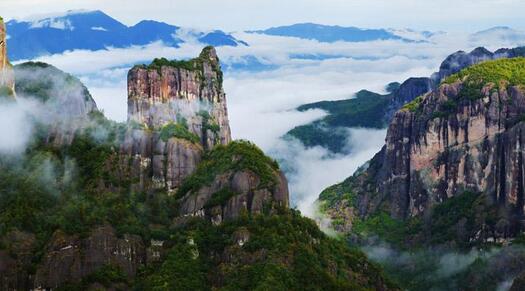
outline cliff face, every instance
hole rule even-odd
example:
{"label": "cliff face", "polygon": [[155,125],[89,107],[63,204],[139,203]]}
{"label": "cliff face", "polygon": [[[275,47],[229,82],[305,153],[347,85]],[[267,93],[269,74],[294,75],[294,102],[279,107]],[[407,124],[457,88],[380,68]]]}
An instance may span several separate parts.
{"label": "cliff face", "polygon": [[[523,212],[523,164],[521,151],[523,139],[521,118],[525,111],[525,103],[524,90],[521,83],[498,88],[495,83],[486,83],[479,89],[470,89],[468,81],[459,80],[453,83],[444,84],[423,98],[420,103],[416,102],[396,113],[387,134],[385,147],[376,159],[382,160],[382,166],[377,175],[378,181],[377,190],[392,202],[390,211],[396,217],[418,216],[434,204],[439,203],[464,191],[488,193],[494,200],[504,205],[515,207],[520,216]],[[523,59],[516,59],[520,64]]]}
{"label": "cliff face", "polygon": [[202,52],[198,58],[188,61],[168,61],[164,59],[158,59],[148,66],[137,66],[130,71],[128,77],[128,120],[134,122],[145,125],[149,128],[161,128],[169,122],[186,122],[190,131],[198,136],[204,148],[210,148],[217,144],[226,144],[232,141],[228,119],[225,94],[222,87],[222,75],[219,62],[215,49],[207,46]]}
{"label": "cliff face", "polygon": [[[432,208],[464,193],[480,193],[480,204],[489,204],[492,209],[500,209],[500,214],[495,215],[495,222],[479,222],[485,226],[477,234],[467,233],[468,240],[484,240],[490,238],[502,238],[515,235],[520,228],[524,210],[524,183],[523,144],[525,136],[525,125],[522,121],[525,113],[525,94],[523,74],[524,58],[488,62],[469,68],[452,77],[428,94],[415,100],[396,113],[388,129],[385,146],[370,162],[366,170],[357,174],[347,182],[357,197],[355,209],[359,216],[364,218],[380,211],[388,211],[393,218],[406,219],[428,215]],[[331,209],[332,214],[338,209]]]}
{"label": "cliff face", "polygon": [[6,44],[7,34],[5,24],[2,18],[0,18],[0,97],[15,97],[15,88],[14,75],[13,71],[12,66],[9,62],[7,55],[7,42]]}
{"label": "cliff face", "polygon": [[41,289],[57,288],[67,282],[72,282],[79,281],[83,278],[95,272],[104,266],[113,266],[118,267],[128,278],[133,278],[140,266],[144,264],[146,260],[146,248],[140,236],[134,235],[125,235],[121,238],[117,237],[114,229],[110,226],[103,226],[93,230],[85,239],[74,235],[67,235],[59,231],[54,234],[45,250],[46,255],[36,271],[34,282],[34,288]]}
{"label": "cliff face", "polygon": [[400,108],[405,104],[410,102],[417,97],[425,94],[432,90],[434,83],[432,79],[423,77],[421,78],[410,78],[405,81],[394,91],[389,101],[388,107],[384,119],[386,125],[390,122],[396,111]]}
{"label": "cliff face", "polygon": [[197,59],[186,61],[169,61],[165,59],[156,59],[152,64],[133,67],[128,74],[128,122],[132,128],[128,131],[120,148],[124,167],[131,165],[130,173],[139,182],[134,185],[137,190],[161,190],[176,191],[184,179],[194,172],[204,152],[219,144],[226,145],[231,141],[231,136],[226,104],[226,98],[222,85],[222,74],[215,48],[206,47]]}

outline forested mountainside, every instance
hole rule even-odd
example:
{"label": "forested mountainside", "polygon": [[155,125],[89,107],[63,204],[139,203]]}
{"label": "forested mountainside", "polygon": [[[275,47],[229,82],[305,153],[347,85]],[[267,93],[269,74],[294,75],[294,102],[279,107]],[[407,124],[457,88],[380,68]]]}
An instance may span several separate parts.
{"label": "forested mountainside", "polygon": [[525,57],[525,48],[521,47],[510,49],[500,49],[493,52],[481,47],[468,53],[459,51],[448,56],[441,64],[438,72],[429,77],[417,77],[409,78],[401,84],[393,83],[386,86],[387,94],[383,95],[365,90],[356,93],[355,98],[337,101],[325,101],[302,105],[296,109],[302,111],[313,109],[321,109],[327,111],[327,116],[309,124],[296,127],[287,133],[287,136],[297,138],[307,147],[322,146],[334,153],[342,153],[347,154],[351,149],[345,147],[348,136],[346,128],[356,127],[373,128],[387,128],[397,110],[401,109],[404,105],[436,88],[445,78],[469,66],[488,60],[507,58]]}
{"label": "forested mountainside", "polygon": [[155,60],[149,65],[137,66],[130,70],[128,81],[128,123],[118,123],[108,120],[98,109],[87,88],[76,78],[45,63],[25,63],[12,68],[7,61],[5,46],[5,30],[2,25],[2,79],[1,106],[9,110],[20,109],[27,113],[26,126],[31,129],[27,142],[0,155],[0,290],[321,290],[398,290],[377,265],[369,261],[361,251],[351,248],[343,241],[326,237],[312,220],[289,208],[288,184],[277,163],[250,142],[231,140],[221,68],[214,48],[207,46],[196,59],[188,61]]}
{"label": "forested mountainside", "polygon": [[[322,210],[330,217],[336,230],[347,233],[357,241],[376,236],[399,249],[427,251],[442,248],[455,251],[485,250],[487,257],[481,256],[478,265],[474,264],[451,280],[421,279],[421,285],[411,286],[411,289],[422,290],[430,286],[448,286],[452,282],[465,289],[494,290],[499,281],[508,280],[502,276],[515,276],[525,270],[525,266],[512,258],[523,258],[525,254],[522,248],[524,204],[524,174],[523,153],[525,101],[525,57],[487,61],[464,69],[444,79],[435,89],[407,104],[395,114],[389,126],[385,145],[381,151],[357,173],[342,183],[326,189],[320,196]],[[505,272],[491,273],[495,258],[488,253],[492,246],[507,255],[498,257],[498,264]],[[417,274],[413,273],[408,278],[404,277],[405,283],[413,283]]]}

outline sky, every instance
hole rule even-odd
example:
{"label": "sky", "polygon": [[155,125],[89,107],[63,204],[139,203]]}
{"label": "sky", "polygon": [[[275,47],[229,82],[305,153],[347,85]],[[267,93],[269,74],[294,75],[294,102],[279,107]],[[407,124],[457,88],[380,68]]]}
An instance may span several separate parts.
{"label": "sky", "polygon": [[504,23],[517,29],[525,29],[523,18],[525,1],[521,0],[248,0],[151,0],[147,1],[129,0],[0,0],[0,11],[6,19],[22,18],[35,14],[42,14],[73,9],[100,9],[127,24],[132,25],[143,19],[154,19],[178,25],[205,29],[218,28],[229,31],[249,30],[302,22],[306,22],[375,28],[403,28],[410,27],[419,29],[455,31],[455,30],[472,31],[481,30]]}

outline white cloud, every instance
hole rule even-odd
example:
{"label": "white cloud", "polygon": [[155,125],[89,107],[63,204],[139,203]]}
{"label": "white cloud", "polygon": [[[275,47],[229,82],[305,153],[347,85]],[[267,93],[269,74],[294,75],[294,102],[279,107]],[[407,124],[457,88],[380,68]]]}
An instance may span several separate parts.
{"label": "white cloud", "polygon": [[74,30],[74,28],[71,24],[69,20],[57,19],[43,19],[45,20],[41,20],[31,23],[31,28],[53,28],[63,30]]}
{"label": "white cloud", "polygon": [[9,102],[8,103],[2,102],[0,106],[0,154],[19,154],[24,152],[29,141],[30,141],[33,128],[31,119],[33,106],[24,106],[19,103]]}
{"label": "white cloud", "polygon": [[[307,150],[296,144],[283,142],[280,137],[295,126],[308,123],[325,115],[323,111],[294,112],[294,108],[301,104],[325,100],[337,100],[351,98],[355,92],[365,89],[381,92],[386,84],[393,81],[401,81],[414,76],[428,76],[438,69],[440,62],[449,54],[458,50],[470,50],[479,45],[478,41],[472,42],[467,33],[448,33],[432,36],[429,43],[409,43],[398,41],[380,41],[357,43],[320,43],[316,41],[242,33],[235,34],[235,36],[250,43],[250,47],[219,47],[218,53],[222,61],[231,64],[251,55],[267,64],[275,65],[277,69],[259,72],[228,71],[225,76],[225,90],[227,94],[230,121],[234,138],[248,139],[261,146],[264,150],[293,164],[295,171],[290,178],[292,198],[305,213],[312,214],[311,205],[321,190],[350,176],[355,169],[375,154],[383,143],[384,132],[352,130],[354,137],[350,140],[354,146],[360,146],[359,142],[367,142],[348,156],[327,157],[326,149],[316,148]],[[67,72],[75,73],[88,86],[98,105],[110,118],[125,122],[127,107],[126,79],[128,70],[133,64],[148,62],[157,57],[178,58],[196,57],[204,45],[192,40],[177,48],[167,47],[159,42],[143,47],[134,47],[123,49],[110,48],[99,51],[75,51],[39,58],[40,61],[48,62]],[[314,60],[291,58],[294,54],[334,55],[336,59]],[[481,40],[493,49],[500,47],[503,42],[489,37]],[[181,36],[191,40],[191,29]],[[514,43],[503,43],[510,47]]]}
{"label": "white cloud", "polygon": [[91,30],[100,31],[108,31],[106,28],[102,27],[92,27]]}
{"label": "white cloud", "polygon": [[269,153],[286,162],[284,164],[289,173],[288,175],[290,190],[293,194],[292,199],[292,204],[298,208],[305,216],[314,217],[316,213],[314,203],[317,199],[319,194],[328,186],[341,182],[350,175],[379,151],[384,143],[384,139],[386,134],[386,130],[354,129],[349,129],[349,141],[352,151],[349,155],[332,155],[324,148],[318,147],[307,149],[298,141],[288,141],[280,140]]}

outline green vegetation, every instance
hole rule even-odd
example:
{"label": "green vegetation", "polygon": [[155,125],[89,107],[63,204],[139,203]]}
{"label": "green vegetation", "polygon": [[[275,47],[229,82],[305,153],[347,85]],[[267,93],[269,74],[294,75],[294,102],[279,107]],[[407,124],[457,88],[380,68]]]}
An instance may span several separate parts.
{"label": "green vegetation", "polygon": [[202,119],[202,130],[205,131],[209,130],[210,131],[217,135],[220,131],[220,127],[215,121],[208,111],[204,110],[203,110],[198,113],[198,114]]}
{"label": "green vegetation", "polygon": [[323,202],[320,209],[323,213],[328,209],[336,206],[336,204],[342,201],[347,201],[348,205],[355,207],[356,200],[356,196],[352,188],[352,183],[353,177],[352,177],[339,184],[334,185],[326,189],[321,193],[318,200]]}
{"label": "green vegetation", "polygon": [[12,88],[5,86],[0,86],[0,98],[5,97],[13,97],[14,95],[14,90],[13,92]]}
{"label": "green vegetation", "polygon": [[[369,263],[363,253],[348,248],[343,241],[332,240],[319,230],[313,221],[302,217],[298,212],[283,209],[278,215],[268,216],[244,217],[234,221],[225,222],[219,226],[213,226],[209,223],[196,219],[182,228],[176,230],[172,240],[174,245],[167,259],[159,267],[154,266],[145,270],[138,285],[147,290],[208,290],[216,288],[223,290],[375,290],[382,284],[381,271],[373,264]],[[249,239],[243,246],[239,246],[234,238],[238,232],[249,233]],[[217,254],[226,254],[231,258],[223,262]],[[385,285],[395,288],[392,284],[386,281]]]}
{"label": "green vegetation", "polygon": [[116,288],[116,290],[123,290],[127,289],[128,280],[126,276],[122,270],[116,266],[110,265],[105,265],[94,272],[90,274],[77,283],[72,283],[64,284],[55,290],[61,291],[76,290],[91,290],[90,288],[91,284],[97,283],[107,288],[115,288],[115,284],[125,284],[120,288]]}
{"label": "green vegetation", "polygon": [[525,58],[511,58],[507,59],[502,59],[484,62],[467,68],[445,79],[442,83],[450,84],[459,80],[470,85],[482,85],[492,83],[498,88],[504,88],[508,85],[512,86],[514,85],[525,84]]}
{"label": "green vegetation", "polygon": [[431,116],[431,119],[440,118],[444,118],[448,117],[448,116],[456,113],[458,106],[458,104],[456,100],[450,100],[450,99],[440,104],[439,109],[438,111],[434,111]]}
{"label": "green vegetation", "polygon": [[[95,282],[107,288],[147,290],[209,290],[213,288],[228,290],[312,290],[372,290],[383,284],[393,288],[376,265],[370,263],[361,252],[347,247],[344,241],[336,241],[325,236],[312,221],[292,210],[278,209],[276,215],[243,216],[237,220],[224,222],[218,227],[198,217],[180,225],[173,225],[177,207],[175,198],[159,191],[151,195],[132,191],[124,174],[111,166],[120,163],[110,143],[97,143],[82,134],[69,146],[57,149],[37,143],[30,148],[24,162],[3,160],[0,166],[0,237],[14,229],[36,234],[38,242],[32,259],[34,266],[40,262],[46,245],[55,230],[86,236],[95,226],[110,225],[116,228],[118,234],[138,234],[147,242],[151,238],[164,240],[169,250],[163,261],[142,268],[135,280],[131,281],[116,266],[106,265],[77,283],[64,284],[59,290],[85,290]],[[201,168],[214,172],[220,169],[249,169],[258,173],[274,174],[278,165],[249,142],[236,142],[228,146],[220,146],[210,152],[204,162],[208,166]],[[223,190],[215,194],[209,205],[219,205],[236,193]],[[249,240],[240,247],[235,238],[240,231],[249,233]],[[43,178],[43,167],[56,174]]]}
{"label": "green vegetation", "polygon": [[402,107],[402,110],[407,110],[411,112],[416,112],[418,111],[423,100],[423,96],[418,96],[412,101],[406,104]]}
{"label": "green vegetation", "polygon": [[[451,84],[457,81],[463,82],[457,97],[453,100],[448,100],[440,105],[439,109],[430,115],[430,119],[439,118],[445,118],[455,113],[459,106],[470,101],[475,101],[485,97],[482,92],[482,88],[490,84],[494,85],[491,92],[497,91],[499,89],[504,89],[509,86],[525,84],[525,58],[510,58],[484,62],[467,68],[449,77],[443,81],[443,84]],[[419,97],[414,100],[402,108],[411,112],[417,112],[421,107],[422,97]]]}
{"label": "green vegetation", "polygon": [[234,197],[239,194],[237,193],[236,193],[230,190],[230,189],[225,188],[221,190],[220,190],[212,195],[212,198],[207,202],[205,206],[206,208],[210,208],[216,206],[223,205],[230,200],[230,198]]}
{"label": "green vegetation", "polygon": [[[376,236],[398,248],[421,246],[425,244],[439,245],[444,244],[453,244],[458,247],[468,248],[477,243],[469,239],[484,225],[495,226],[498,222],[502,223],[506,219],[498,214],[495,208],[489,206],[485,196],[470,192],[466,192],[462,194],[448,199],[432,208],[428,217],[414,217],[404,220],[394,219],[387,212],[379,211],[362,220],[356,219],[353,226],[352,232],[363,237]],[[334,200],[338,201],[349,198],[352,202],[352,195],[346,197],[340,196]],[[334,199],[331,195],[328,200],[321,199],[328,202]]]}
{"label": "green vegetation", "polygon": [[212,182],[217,175],[225,173],[229,171],[238,171],[249,170],[256,174],[261,178],[259,187],[267,187],[276,183],[276,172],[279,168],[278,163],[268,157],[255,145],[247,141],[235,141],[226,146],[222,145],[217,146],[213,149],[205,154],[203,161],[199,164],[195,173],[186,179],[179,189],[176,196],[181,197],[185,195],[189,192],[195,192],[202,187],[208,185]]}
{"label": "green vegetation", "polygon": [[217,79],[212,80],[213,84],[218,88],[222,88],[223,78],[223,74],[220,66],[220,62],[217,57],[217,61],[210,61],[212,51],[214,48],[210,46],[204,48],[199,57],[193,59],[187,60],[169,60],[165,58],[157,58],[152,61],[149,65],[141,65],[135,66],[142,68],[150,70],[156,70],[160,75],[161,73],[162,67],[171,67],[199,73],[198,76],[202,82],[204,79],[204,63],[207,63],[211,65],[212,69],[217,75]]}
{"label": "green vegetation", "polygon": [[169,122],[161,128],[160,133],[160,138],[165,142],[174,137],[187,140],[195,144],[200,144],[200,137],[193,133],[188,130],[188,125],[184,122],[179,123]]}
{"label": "green vegetation", "polygon": [[356,98],[338,101],[326,101],[299,106],[298,111],[304,111],[314,109],[321,109],[326,111],[330,114],[322,119],[307,125],[296,127],[287,133],[287,135],[297,138],[307,147],[322,146],[336,153],[341,153],[347,151],[346,147],[347,143],[346,141],[348,134],[345,130],[338,130],[338,128],[358,127],[385,128],[388,121],[384,119],[391,95],[382,95],[368,91],[362,90],[356,94]]}
{"label": "green vegetation", "polygon": [[467,68],[447,78],[442,82],[445,84],[450,84],[458,81],[462,81],[462,86],[458,96],[458,100],[468,100],[472,101],[480,99],[484,97],[481,91],[485,85],[492,84],[494,89],[504,89],[510,86],[525,84],[525,58],[511,58],[509,59],[502,59],[484,62]]}
{"label": "green vegetation", "polygon": [[422,223],[419,218],[413,218],[406,221],[392,218],[389,213],[379,212],[364,220],[357,220],[354,224],[352,231],[362,236],[366,237],[376,235],[385,241],[396,246],[402,246],[409,242],[409,240],[422,231]]}
{"label": "green vegetation", "polygon": [[15,90],[18,95],[34,98],[42,102],[46,102],[57,96],[57,89],[68,94],[76,94],[76,92],[81,91],[85,100],[93,99],[86,87],[81,83],[79,79],[69,74],[65,73],[54,67],[48,64],[40,62],[26,62],[14,67],[16,83],[15,86]]}
{"label": "green vegetation", "polygon": [[431,243],[435,244],[455,242],[460,247],[468,247],[473,244],[469,240],[482,225],[489,225],[494,226],[498,223],[498,219],[505,219],[499,215],[494,207],[490,207],[486,197],[477,193],[469,192],[464,192],[463,194],[450,198],[434,207],[431,214],[431,220],[429,224]]}

